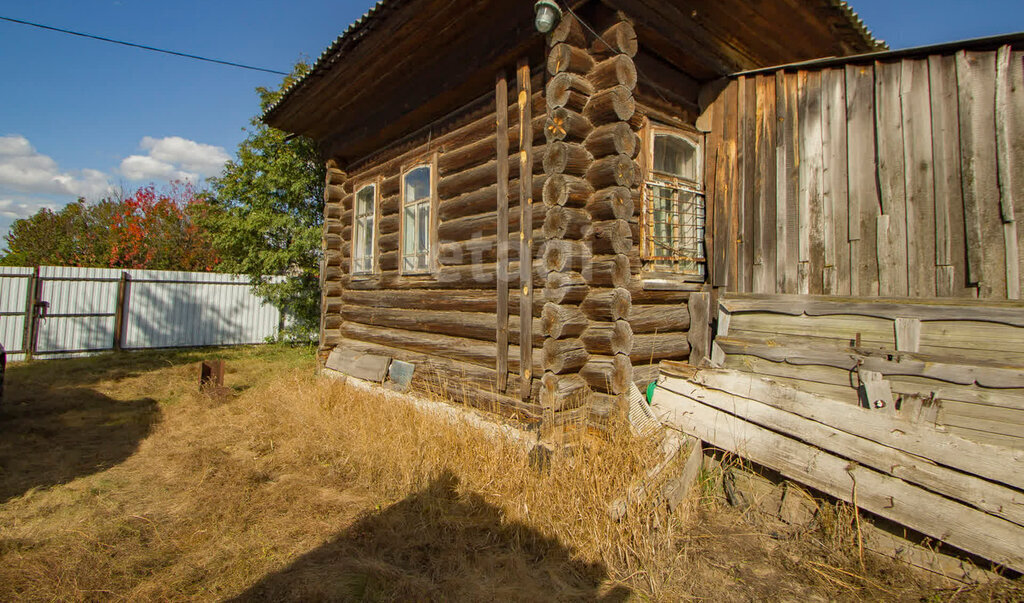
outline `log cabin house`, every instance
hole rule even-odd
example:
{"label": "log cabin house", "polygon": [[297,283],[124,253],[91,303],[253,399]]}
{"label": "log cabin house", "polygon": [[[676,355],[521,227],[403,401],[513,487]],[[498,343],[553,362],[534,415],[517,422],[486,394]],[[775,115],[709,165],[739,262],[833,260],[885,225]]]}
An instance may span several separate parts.
{"label": "log cabin house", "polygon": [[[944,297],[1017,313],[1022,256],[1016,250],[1024,204],[1021,36],[889,53],[840,0],[718,0],[586,0],[562,7],[559,21],[547,35],[537,32],[532,2],[383,0],[345,31],[263,117],[268,125],[317,140],[327,163],[321,354],[382,356],[415,364],[414,379],[492,408],[546,421],[601,420],[630,387],[655,380],[660,360],[723,361],[737,358],[754,371],[770,362],[752,348],[816,334],[818,328],[835,328],[837,340],[858,340],[837,323],[777,327],[768,320],[746,326],[755,339],[736,340],[726,327],[732,311],[769,312],[822,296],[842,307],[898,297],[906,301]],[[712,326],[727,345],[712,344]],[[1013,351],[1024,357],[1024,338]]]}

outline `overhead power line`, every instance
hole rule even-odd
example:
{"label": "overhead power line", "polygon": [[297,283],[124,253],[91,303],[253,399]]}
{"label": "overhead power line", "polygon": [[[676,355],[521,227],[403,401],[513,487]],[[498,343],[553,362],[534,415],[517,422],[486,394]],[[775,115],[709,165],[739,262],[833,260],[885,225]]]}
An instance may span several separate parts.
{"label": "overhead power line", "polygon": [[280,75],[289,75],[286,72],[227,61],[143,45],[65,29],[8,17],[0,16],[1,20],[47,30],[96,40],[181,57],[207,62],[228,66]]}

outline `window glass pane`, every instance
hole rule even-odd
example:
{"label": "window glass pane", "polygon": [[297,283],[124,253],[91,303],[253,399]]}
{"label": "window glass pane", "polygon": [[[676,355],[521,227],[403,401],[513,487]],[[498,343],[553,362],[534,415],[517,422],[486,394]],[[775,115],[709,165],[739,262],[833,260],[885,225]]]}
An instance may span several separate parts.
{"label": "window glass pane", "polygon": [[655,171],[698,182],[697,171],[697,158],[696,149],[693,143],[681,137],[669,135],[655,135],[654,146],[653,168]]}
{"label": "window glass pane", "polygon": [[367,215],[373,213],[373,205],[375,193],[375,185],[368,185],[358,191],[356,197],[356,215],[358,216]]}
{"label": "window glass pane", "polygon": [[429,249],[429,245],[430,203],[427,201],[418,205],[418,232],[417,251],[425,254]]}
{"label": "window glass pane", "polygon": [[414,254],[416,250],[415,244],[417,227],[416,222],[416,210],[415,206],[406,206],[403,213],[403,256]]}
{"label": "window glass pane", "polygon": [[407,204],[430,196],[430,169],[427,165],[410,171],[405,176],[404,180],[405,184],[404,200]]}

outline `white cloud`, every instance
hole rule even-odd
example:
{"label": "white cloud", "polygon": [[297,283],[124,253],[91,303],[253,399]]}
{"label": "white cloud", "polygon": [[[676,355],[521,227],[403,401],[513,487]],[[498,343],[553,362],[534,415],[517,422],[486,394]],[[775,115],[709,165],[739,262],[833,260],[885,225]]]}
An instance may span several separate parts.
{"label": "white cloud", "polygon": [[112,190],[109,180],[103,172],[89,169],[76,172],[61,171],[56,161],[50,157],[39,153],[23,135],[10,135],[0,136],[0,189],[6,189],[33,194],[61,194],[90,197],[102,196]]}
{"label": "white cloud", "polygon": [[34,214],[42,208],[57,209],[57,204],[43,199],[25,198],[0,198],[0,217],[14,220],[28,217]]}
{"label": "white cloud", "polygon": [[173,136],[159,139],[147,136],[140,141],[140,148],[147,151],[147,155],[132,155],[121,161],[120,172],[127,178],[133,180],[162,179],[196,181],[203,178],[218,174],[230,157],[223,148]]}

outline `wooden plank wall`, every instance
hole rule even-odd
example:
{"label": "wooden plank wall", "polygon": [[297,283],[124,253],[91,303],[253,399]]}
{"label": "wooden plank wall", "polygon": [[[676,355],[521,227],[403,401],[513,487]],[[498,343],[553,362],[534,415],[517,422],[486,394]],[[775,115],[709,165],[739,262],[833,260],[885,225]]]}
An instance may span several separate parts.
{"label": "wooden plank wall", "polygon": [[875,296],[1016,299],[1020,298],[1024,230],[1024,52],[1007,47],[991,52],[962,51],[953,54],[736,77],[714,103],[712,131],[708,138],[706,180],[709,184],[707,242],[711,284],[735,292]]}
{"label": "wooden plank wall", "polygon": [[946,298],[917,301],[904,298],[872,298],[744,294],[724,294],[715,345],[719,363],[727,368],[770,377],[802,390],[859,406],[858,389],[864,370],[880,374],[893,395],[893,413],[898,406],[905,420],[939,427],[967,439],[1024,450],[1024,303],[1011,301],[984,301]]}

